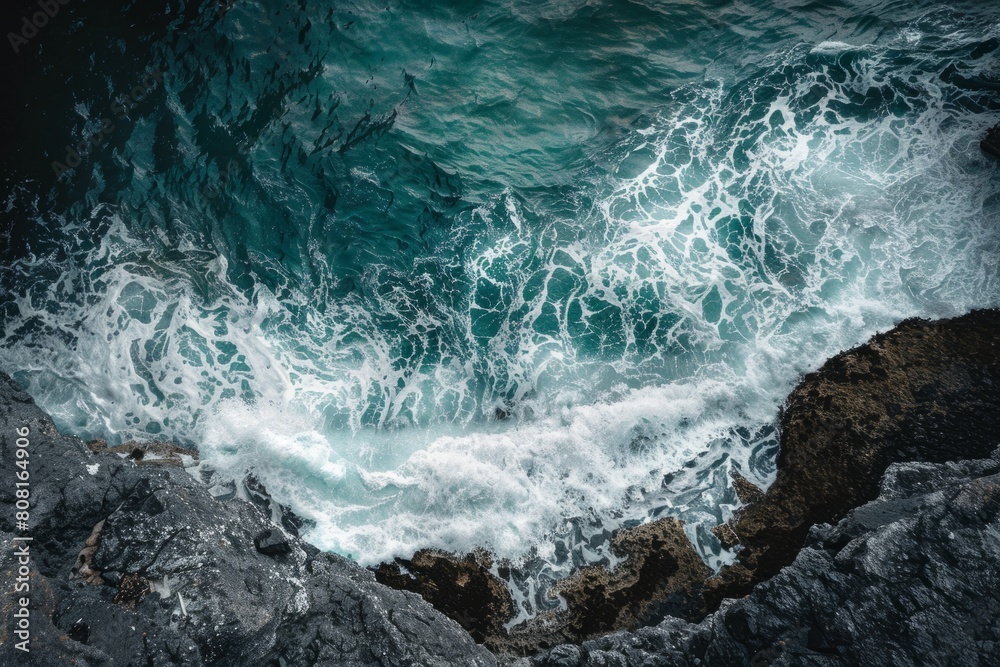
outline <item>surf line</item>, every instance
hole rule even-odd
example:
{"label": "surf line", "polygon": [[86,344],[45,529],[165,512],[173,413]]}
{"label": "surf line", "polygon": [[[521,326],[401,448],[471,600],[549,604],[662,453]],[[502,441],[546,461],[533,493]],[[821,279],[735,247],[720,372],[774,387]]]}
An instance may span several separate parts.
{"label": "surf line", "polygon": [[[82,164],[96,149],[100,147],[115,130],[116,126],[111,118],[105,117],[100,120],[100,129],[79,141],[74,145],[67,145],[64,162],[54,161],[50,164],[57,180],[70,170]],[[118,99],[111,107],[111,112],[122,122],[128,122],[132,120],[129,115],[138,104],[148,97],[154,90],[163,85],[163,73],[158,66],[139,83],[131,88],[125,96]]]}

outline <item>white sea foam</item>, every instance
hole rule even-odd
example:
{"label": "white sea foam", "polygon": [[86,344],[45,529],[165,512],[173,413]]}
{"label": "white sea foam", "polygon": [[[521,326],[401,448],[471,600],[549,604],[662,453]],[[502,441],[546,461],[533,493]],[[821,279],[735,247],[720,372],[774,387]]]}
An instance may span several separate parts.
{"label": "white sea foam", "polygon": [[838,41],[824,41],[812,48],[812,53],[835,54],[855,49],[856,47],[850,44]]}
{"label": "white sea foam", "polygon": [[[603,538],[613,528],[669,513],[685,518],[689,533],[714,566],[726,559],[705,529],[727,517],[735,502],[726,478],[730,467],[765,485],[773,473],[773,418],[800,374],[906,316],[952,316],[973,307],[998,306],[997,181],[976,152],[975,141],[992,119],[946,86],[920,62],[900,72],[879,47],[826,43],[776,56],[776,65],[737,86],[710,83],[682,90],[616,148],[617,176],[575,217],[527,215],[528,202],[510,189],[461,215],[441,256],[421,258],[410,275],[374,262],[361,279],[369,296],[339,295],[335,268],[318,249],[309,259],[323,278],[318,285],[236,286],[226,258],[190,236],[171,248],[160,237],[135,231],[126,212],[94,209],[110,226],[99,247],[68,248],[69,259],[36,258],[22,265],[28,275],[56,261],[57,278],[28,284],[15,302],[19,317],[6,325],[0,359],[63,424],[84,436],[164,435],[192,440],[219,474],[237,478],[250,468],[274,496],[311,520],[310,540],[369,564],[429,546],[465,551],[483,545],[505,558],[532,560],[537,575],[517,592],[525,615],[540,603],[544,580],[564,575],[574,563],[616,560]],[[833,56],[851,51],[850,70]],[[496,408],[513,418],[492,420]]]}

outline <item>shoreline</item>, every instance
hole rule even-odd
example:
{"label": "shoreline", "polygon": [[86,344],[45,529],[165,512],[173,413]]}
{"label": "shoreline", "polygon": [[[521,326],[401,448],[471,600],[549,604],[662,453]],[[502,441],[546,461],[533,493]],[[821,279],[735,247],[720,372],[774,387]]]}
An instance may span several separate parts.
{"label": "shoreline", "polygon": [[[466,557],[419,551],[389,583],[423,593],[438,609],[416,594],[383,586],[393,573],[367,570],[346,559],[319,551],[298,537],[296,523],[249,480],[224,493],[196,481],[181,464],[192,453],[159,442],[108,449],[58,433],[50,418],[8,377],[0,373],[0,450],[5,464],[0,486],[0,531],[7,545],[28,541],[30,557],[5,548],[0,564],[5,590],[28,583],[27,605],[6,605],[0,639],[17,639],[15,609],[27,609],[33,664],[117,665],[144,657],[148,664],[231,665],[259,662],[266,665],[496,665],[557,665],[642,664],[624,648],[637,646],[667,665],[707,659],[723,648],[737,665],[764,651],[800,658],[812,652],[848,660],[856,646],[874,638],[857,623],[836,632],[775,648],[801,601],[794,593],[807,575],[823,582],[834,575],[887,599],[899,584],[872,585],[870,573],[893,562],[836,570],[845,550],[857,556],[857,540],[879,539],[880,531],[910,529],[910,548],[934,553],[933,565],[955,577],[978,577],[975,587],[960,586],[956,595],[979,595],[1000,559],[1000,538],[991,552],[990,529],[1000,511],[1000,464],[993,453],[1000,441],[1000,311],[975,311],[946,321],[907,320],[863,345],[835,356],[797,385],[782,414],[778,477],[766,492],[736,479],[743,506],[717,534],[728,546],[742,544],[737,562],[713,576],[693,550],[677,520],[665,519],[621,531],[613,537],[615,550],[628,558],[613,573],[599,567],[583,568],[558,586],[568,603],[567,612],[545,614],[507,633],[502,628],[513,609],[489,573],[488,554]],[[923,513],[951,517],[978,542],[980,567],[944,563],[938,536],[909,525]],[[28,522],[18,526],[18,438],[27,440]],[[745,620],[742,637],[719,635],[749,608],[767,617],[757,626]],[[907,584],[928,599],[943,591],[918,578]],[[972,643],[972,630],[954,621],[950,641]],[[2,648],[11,665],[23,656],[10,640]],[[600,662],[602,653],[619,655],[618,662]],[[980,607],[1000,606],[1000,601],[983,598]],[[28,567],[27,580],[18,582],[20,567]]]}
{"label": "shoreline", "polygon": [[490,595],[488,605],[462,607],[462,581],[472,578],[475,591],[497,591],[503,584],[476,562],[491,556],[423,550],[411,558],[375,568],[379,582],[421,594],[444,613],[458,620],[494,651],[525,655],[566,642],[579,643],[607,633],[652,625],[668,616],[699,622],[718,609],[725,599],[741,598],[794,562],[812,526],[837,523],[853,510],[877,498],[883,473],[893,464],[987,458],[1000,443],[1000,400],[994,387],[1000,386],[1000,352],[992,341],[1000,339],[1000,311],[979,310],[960,317],[935,321],[910,319],[860,345],[832,357],[817,370],[806,375],[788,397],[778,421],[781,435],[777,478],[765,493],[740,477],[732,480],[741,504],[733,519],[713,531],[726,548],[740,547],[736,562],[712,574],[690,544],[680,521],[669,518],[618,531],[612,547],[627,560],[612,571],[601,565],[581,568],[553,588],[567,600],[567,610],[546,613],[505,631],[509,617],[489,617],[511,608],[503,593]]}

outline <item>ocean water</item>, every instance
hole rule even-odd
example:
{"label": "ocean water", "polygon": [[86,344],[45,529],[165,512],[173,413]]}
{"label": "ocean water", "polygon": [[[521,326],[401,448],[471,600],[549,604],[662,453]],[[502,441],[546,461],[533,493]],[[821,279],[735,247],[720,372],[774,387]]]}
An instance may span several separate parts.
{"label": "ocean water", "polygon": [[[1000,183],[995,162],[980,153],[977,140],[1000,118],[1000,4],[845,0],[801,2],[523,0],[329,3],[239,0],[206,4],[147,43],[128,38],[129,27],[88,19],[110,35],[79,64],[84,82],[61,112],[66,145],[99,135],[75,169],[54,169],[8,188],[6,210],[30,208],[35,226],[29,250],[1,270],[0,367],[20,380],[65,429],[88,439],[169,438],[198,446],[205,465],[226,478],[253,472],[274,496],[309,520],[308,540],[368,565],[428,547],[464,551],[482,546],[517,564],[510,581],[524,617],[557,604],[545,591],[578,564],[616,561],[607,544],[612,529],[677,515],[710,566],[730,559],[708,532],[735,508],[731,469],[764,486],[774,478],[777,410],[803,373],[907,317],[945,317],[1000,304]],[[61,149],[45,156],[45,162],[69,162]]]}

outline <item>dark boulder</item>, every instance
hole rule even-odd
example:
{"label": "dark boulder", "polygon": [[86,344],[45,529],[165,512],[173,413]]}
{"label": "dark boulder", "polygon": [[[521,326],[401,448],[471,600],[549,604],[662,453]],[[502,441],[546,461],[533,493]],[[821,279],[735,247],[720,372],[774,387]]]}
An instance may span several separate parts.
{"label": "dark boulder", "polygon": [[437,609],[460,624],[477,642],[490,644],[498,637],[504,636],[503,621],[514,614],[514,604],[506,584],[491,573],[493,562],[489,554],[481,551],[461,556],[435,550],[420,550],[410,559],[398,559],[393,563],[385,563],[374,569],[376,580],[398,590],[412,591],[419,594]]}
{"label": "dark boulder", "polygon": [[265,555],[274,556],[282,555],[290,553],[292,549],[283,535],[278,530],[272,529],[268,529],[258,534],[254,539],[254,544],[257,551]]}

